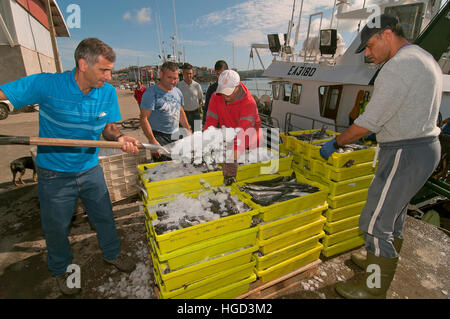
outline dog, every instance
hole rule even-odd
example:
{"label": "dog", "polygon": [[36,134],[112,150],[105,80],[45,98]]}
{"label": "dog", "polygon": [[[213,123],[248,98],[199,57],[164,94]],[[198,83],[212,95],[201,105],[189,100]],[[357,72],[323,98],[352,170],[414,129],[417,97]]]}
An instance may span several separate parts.
{"label": "dog", "polygon": [[16,187],[18,187],[18,185],[16,181],[16,177],[17,173],[21,173],[18,179],[21,183],[21,184],[25,185],[25,183],[22,179],[22,178],[26,171],[26,169],[32,169],[33,171],[33,181],[35,182],[37,181],[37,177],[36,168],[33,160],[31,156],[26,156],[28,157],[22,157],[15,160],[10,163],[10,167],[13,177],[13,182]]}

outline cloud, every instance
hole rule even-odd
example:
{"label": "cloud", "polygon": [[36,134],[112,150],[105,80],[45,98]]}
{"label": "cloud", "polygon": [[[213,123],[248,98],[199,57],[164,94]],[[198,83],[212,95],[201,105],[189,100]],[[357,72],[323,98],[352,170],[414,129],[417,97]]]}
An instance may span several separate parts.
{"label": "cloud", "polygon": [[[197,19],[195,25],[199,28],[214,28],[221,26],[222,29],[227,31],[227,34],[222,36],[222,41],[234,42],[236,46],[248,46],[252,43],[267,43],[267,34],[274,33],[283,33],[287,32],[287,26],[292,14],[292,0],[276,0],[272,1],[260,0],[249,0],[242,3],[224,9],[220,11],[212,12]],[[310,14],[332,8],[334,0],[318,0],[314,1],[304,1],[301,25],[301,32],[306,34],[307,26]],[[297,25],[300,4],[296,4],[294,19],[294,24]],[[295,35],[295,26],[292,32],[292,40]]]}
{"label": "cloud", "polygon": [[128,10],[123,16],[123,19],[126,20],[130,20],[131,18],[131,14]]}
{"label": "cloud", "polygon": [[136,18],[137,22],[141,24],[146,23],[151,21],[151,9],[149,8],[141,8],[143,9],[139,10],[136,16]]}
{"label": "cloud", "polygon": [[123,48],[113,48],[113,49],[118,57],[120,56],[135,57],[142,57],[149,58],[154,57],[148,52],[142,51],[129,49]]}
{"label": "cloud", "polygon": [[128,20],[136,22],[140,24],[144,24],[150,22],[151,22],[151,8],[142,8],[139,10],[134,10],[135,14],[130,13],[130,11],[126,11],[123,16],[123,20]]}

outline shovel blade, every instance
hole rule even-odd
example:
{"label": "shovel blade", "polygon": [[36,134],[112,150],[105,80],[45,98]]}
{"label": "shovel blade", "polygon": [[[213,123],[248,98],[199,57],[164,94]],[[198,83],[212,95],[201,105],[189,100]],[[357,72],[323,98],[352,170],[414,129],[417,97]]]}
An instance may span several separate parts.
{"label": "shovel blade", "polygon": [[164,147],[160,145],[145,143],[141,143],[142,145],[145,149],[154,150],[159,152],[163,154],[170,155],[170,152]]}

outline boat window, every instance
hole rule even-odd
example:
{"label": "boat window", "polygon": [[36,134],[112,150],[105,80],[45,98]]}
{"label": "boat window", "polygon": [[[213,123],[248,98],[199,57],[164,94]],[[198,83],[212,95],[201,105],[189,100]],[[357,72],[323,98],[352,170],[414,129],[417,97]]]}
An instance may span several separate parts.
{"label": "boat window", "polygon": [[342,92],[342,86],[320,86],[319,89],[319,98],[320,112],[321,116],[332,119],[336,119],[339,106],[340,99]]}
{"label": "boat window", "polygon": [[300,100],[302,85],[300,84],[292,84],[291,94],[290,101],[293,104],[299,104]]}
{"label": "boat window", "polygon": [[284,101],[289,102],[290,98],[291,91],[291,87],[290,83],[280,83],[279,98]]}
{"label": "boat window", "polygon": [[278,84],[276,83],[272,83],[272,95],[274,100],[278,100],[279,98]]}

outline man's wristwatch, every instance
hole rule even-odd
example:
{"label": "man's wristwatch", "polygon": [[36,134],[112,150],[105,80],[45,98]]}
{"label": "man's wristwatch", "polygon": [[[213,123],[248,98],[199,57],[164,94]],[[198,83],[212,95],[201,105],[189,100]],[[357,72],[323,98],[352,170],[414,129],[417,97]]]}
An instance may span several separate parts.
{"label": "man's wristwatch", "polygon": [[125,134],[121,133],[121,134],[115,137],[114,140],[115,141],[117,142],[120,137],[125,136]]}

